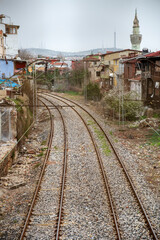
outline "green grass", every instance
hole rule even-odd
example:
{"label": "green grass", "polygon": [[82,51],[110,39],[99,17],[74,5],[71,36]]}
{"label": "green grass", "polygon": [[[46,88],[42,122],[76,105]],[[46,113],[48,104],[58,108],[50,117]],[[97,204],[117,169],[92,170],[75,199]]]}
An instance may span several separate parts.
{"label": "green grass", "polygon": [[47,147],[43,147],[45,148],[41,148],[41,151],[44,151],[49,148]]}
{"label": "green grass", "polygon": [[70,91],[66,91],[64,92],[70,95],[73,96],[81,95],[81,93],[80,92]]}
{"label": "green grass", "polygon": [[89,125],[93,125],[92,126],[97,136],[101,143],[101,146],[103,150],[103,153],[107,156],[109,156],[111,152],[111,151],[108,144],[107,144],[105,135],[104,135],[102,131],[95,126],[95,122],[91,120],[89,120],[87,124]]}
{"label": "green grass", "polygon": [[160,113],[154,113],[153,116],[153,118],[160,118]]}
{"label": "green grass", "polygon": [[96,123],[92,120],[88,120],[87,125],[94,125]]}
{"label": "green grass", "polygon": [[34,169],[39,167],[41,164],[42,163],[36,163],[33,167]]}
{"label": "green grass", "polygon": [[42,152],[41,152],[36,156],[38,157],[42,157],[44,153]]}
{"label": "green grass", "polygon": [[41,145],[46,145],[47,141],[45,140],[44,139],[41,143]]}
{"label": "green grass", "polygon": [[[149,144],[153,146],[160,146],[160,135],[159,136],[155,131],[154,133],[151,129],[148,135],[146,135],[148,141],[148,145]],[[160,132],[159,130],[159,135],[160,133]]]}
{"label": "green grass", "polygon": [[16,105],[17,112],[18,111],[20,111],[18,112],[23,111],[21,104],[22,105],[23,105],[23,101],[17,98],[18,99],[11,99]]}

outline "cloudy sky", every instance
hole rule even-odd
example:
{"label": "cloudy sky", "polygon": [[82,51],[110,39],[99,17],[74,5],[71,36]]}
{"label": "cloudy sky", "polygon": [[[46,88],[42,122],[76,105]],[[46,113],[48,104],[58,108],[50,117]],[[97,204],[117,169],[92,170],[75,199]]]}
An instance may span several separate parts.
{"label": "cloudy sky", "polygon": [[117,48],[131,48],[130,35],[132,32],[133,21],[135,13],[135,8],[137,8],[139,22],[140,24],[140,32],[142,35],[142,39],[141,48],[147,47],[148,49],[153,51],[160,50],[160,29],[159,25],[160,21],[160,0],[0,0],[0,9],[1,13],[11,17],[12,24],[20,25],[19,34],[19,47],[22,48],[37,47],[61,51],[79,51],[105,47],[109,48],[114,46],[114,31],[116,31],[116,44]]}

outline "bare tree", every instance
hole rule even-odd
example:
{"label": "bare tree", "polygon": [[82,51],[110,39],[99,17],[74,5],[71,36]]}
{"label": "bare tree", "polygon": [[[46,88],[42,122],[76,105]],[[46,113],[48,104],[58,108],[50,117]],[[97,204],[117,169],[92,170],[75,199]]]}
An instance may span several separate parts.
{"label": "bare tree", "polygon": [[25,49],[20,49],[18,52],[18,56],[23,60],[27,60],[33,58],[33,56],[30,52]]}

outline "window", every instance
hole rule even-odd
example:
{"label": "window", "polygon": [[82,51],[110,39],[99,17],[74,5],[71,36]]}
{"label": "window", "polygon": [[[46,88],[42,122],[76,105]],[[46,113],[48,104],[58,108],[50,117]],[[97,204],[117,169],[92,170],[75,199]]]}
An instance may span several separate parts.
{"label": "window", "polygon": [[16,34],[16,28],[13,28],[13,34]]}
{"label": "window", "polygon": [[102,66],[102,70],[100,71],[104,72],[105,71],[104,66]]}
{"label": "window", "polygon": [[9,34],[17,34],[17,28],[12,26],[7,26],[6,29],[6,33]]}
{"label": "window", "polygon": [[100,75],[100,71],[97,71],[96,74],[97,77],[101,76]]}
{"label": "window", "polygon": [[10,32],[10,28],[8,27],[6,27],[6,33],[9,34]]}

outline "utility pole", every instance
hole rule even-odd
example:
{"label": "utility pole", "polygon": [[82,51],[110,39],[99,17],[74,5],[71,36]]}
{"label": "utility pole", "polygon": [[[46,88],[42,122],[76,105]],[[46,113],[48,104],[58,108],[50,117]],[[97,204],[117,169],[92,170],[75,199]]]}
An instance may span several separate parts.
{"label": "utility pole", "polygon": [[2,135],[1,122],[1,109],[0,111],[0,140],[2,140]]}
{"label": "utility pole", "polygon": [[87,82],[86,69],[87,69],[86,65],[86,61],[84,61],[84,94],[85,104],[87,101]]}

